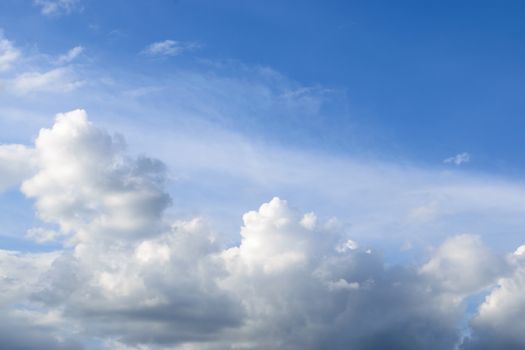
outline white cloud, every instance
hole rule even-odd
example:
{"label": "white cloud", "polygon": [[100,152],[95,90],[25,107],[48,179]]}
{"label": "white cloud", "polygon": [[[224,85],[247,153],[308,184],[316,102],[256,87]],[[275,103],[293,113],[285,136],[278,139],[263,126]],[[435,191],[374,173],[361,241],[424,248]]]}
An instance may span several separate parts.
{"label": "white cloud", "polygon": [[34,92],[66,93],[75,90],[84,84],[84,82],[76,78],[73,69],[66,67],[60,67],[42,73],[40,72],[26,72],[16,77],[9,82],[8,88],[17,94],[26,94]]}
{"label": "white cloud", "polygon": [[470,160],[470,154],[466,152],[463,152],[451,157],[447,158],[442,162],[447,163],[451,163],[456,165],[460,165],[464,163],[468,163]]}
{"label": "white cloud", "polygon": [[[354,226],[356,240],[381,238],[380,242],[410,239],[416,249],[429,242],[436,243],[451,232],[475,232],[484,236],[489,229],[507,231],[506,239],[501,242],[507,250],[520,243],[521,230],[525,229],[520,218],[525,212],[525,190],[520,183],[507,179],[463,173],[459,171],[443,172],[412,165],[375,161],[371,158],[366,159],[280,147],[249,134],[243,135],[243,130],[257,128],[257,134],[272,135],[282,130],[301,129],[300,124],[287,124],[287,116],[301,115],[301,121],[320,119],[319,105],[324,105],[326,96],[314,91],[309,92],[308,98],[282,104],[283,91],[294,90],[294,84],[281,77],[264,79],[248,68],[235,66],[233,70],[242,72],[240,78],[194,72],[173,72],[174,76],[162,81],[156,93],[124,94],[134,85],[153,86],[144,76],[127,82],[117,79],[111,85],[99,83],[96,73],[75,67],[74,76],[86,84],[63,99],[42,98],[43,92],[25,95],[33,103],[23,103],[8,94],[0,95],[0,108],[8,118],[14,108],[16,112],[31,110],[33,115],[51,115],[60,106],[88,105],[105,112],[103,118],[106,126],[127,134],[131,150],[153,154],[165,161],[175,177],[181,181],[170,185],[182,190],[185,212],[205,212],[207,216],[220,223],[220,228],[233,236],[237,219],[246,207],[254,205],[254,200],[263,200],[279,194],[300,205],[315,210],[320,216],[337,215]],[[13,125],[26,140],[37,132],[37,123],[29,124],[22,118],[15,124],[1,120],[3,133]],[[197,193],[208,193],[204,203],[198,199]],[[232,131],[225,128],[241,125],[241,130]],[[272,120],[279,120],[279,127],[272,128]],[[495,210],[506,218],[493,215]],[[182,148],[185,152],[171,152]],[[230,116],[239,117],[234,122]],[[148,116],[154,116],[155,124]]]}
{"label": "white cloud", "polygon": [[525,347],[525,322],[522,315],[525,311],[525,261],[522,255],[515,255],[508,256],[513,270],[510,273],[501,277],[498,282],[498,286],[490,293],[486,296],[484,301],[480,306],[476,315],[471,321],[472,330],[472,334],[465,344],[463,348],[467,350],[517,349],[521,349]]}
{"label": "white cloud", "polygon": [[142,52],[145,54],[153,56],[176,56],[188,51],[190,51],[199,48],[200,46],[199,44],[190,42],[185,42],[170,40],[163,40],[165,41],[156,42],[151,44],[145,48]]}
{"label": "white cloud", "polygon": [[[385,348],[384,338],[391,347],[439,349],[450,348],[456,341],[457,302],[444,304],[439,290],[429,291],[427,280],[411,269],[388,269],[379,255],[358,248],[356,243],[348,239],[332,221],[319,222],[314,213],[301,214],[278,197],[243,215],[240,244],[224,249],[211,228],[200,218],[169,223],[162,213],[169,199],[163,189],[164,168],[157,160],[126,157],[122,140],[94,126],[88,120],[85,111],[78,110],[58,115],[52,128],[41,130],[35,142],[36,173],[21,186],[24,193],[34,199],[39,217],[60,227],[62,232],[71,232],[73,239],[66,242],[72,248],[46,256],[45,262],[27,278],[20,271],[26,261],[24,256],[12,253],[6,261],[15,266],[3,269],[4,281],[14,281],[11,297],[20,296],[17,304],[39,305],[45,312],[32,314],[33,321],[49,324],[48,336],[67,337],[72,334],[63,331],[64,323],[78,330],[74,338],[81,342],[96,337],[112,345],[161,349],[165,346],[206,348],[243,347],[248,349]],[[52,313],[60,313],[59,321],[45,322]],[[406,345],[404,339],[412,339],[412,345]]]}
{"label": "white cloud", "polygon": [[[341,232],[330,229],[330,225],[321,225],[313,231],[302,225],[302,216],[288,206],[286,201],[275,198],[260,207],[258,211],[249,212],[243,216],[242,239],[240,245],[223,251],[222,255],[229,273],[220,285],[238,297],[244,305],[247,319],[244,326],[231,332],[231,339],[238,339],[236,344],[249,344],[250,349],[279,348],[290,349],[341,348],[366,349],[403,348],[452,349],[454,338],[452,325],[457,305],[453,303],[443,305],[438,301],[440,294],[425,292],[425,283],[411,270],[396,271],[387,269],[378,255],[357,248],[355,242],[343,240]],[[440,341],[436,342],[421,336],[420,332],[431,334],[441,333]],[[412,327],[417,323],[426,325],[417,331]],[[402,339],[411,339],[411,343],[403,343]],[[413,307],[420,302],[421,309]],[[395,338],[388,337],[393,331]],[[341,245],[349,248],[340,249]],[[273,337],[266,337],[270,332]]]}
{"label": "white cloud", "polygon": [[[219,119],[255,110],[261,120],[274,109],[279,116],[287,114],[315,116],[323,102],[316,91],[301,89],[281,80],[235,79],[186,72],[178,74],[173,85],[158,87],[174,98],[166,110],[145,107],[148,89],[129,94],[132,98],[141,95],[140,104],[117,93],[124,86],[117,81],[107,95],[91,90],[79,99],[108,109],[106,125],[119,126],[131,137],[132,150],[147,151],[168,161],[169,175],[159,161],[128,156],[121,140],[90,123],[82,110],[59,115],[53,127],[41,130],[34,150],[23,146],[0,145],[0,187],[12,186],[30,177],[22,189],[35,203],[40,218],[63,227],[60,231],[33,230],[27,234],[38,240],[69,233],[63,251],[38,262],[39,269],[27,264],[27,254],[12,253],[0,275],[0,290],[7,291],[6,307],[16,310],[21,305],[44,310],[35,314],[35,324],[64,311],[65,322],[44,332],[55,340],[64,336],[64,324],[77,328],[76,338],[79,342],[101,339],[109,349],[224,348],[328,348],[383,349],[382,338],[401,348],[452,349],[464,315],[462,301],[499,280],[488,305],[472,323],[473,334],[478,337],[486,330],[495,339],[518,338],[522,327],[510,309],[522,310],[519,294],[523,289],[518,267],[505,276],[503,262],[473,235],[446,239],[425,264],[402,266],[382,261],[380,245],[401,239],[412,242],[412,252],[453,232],[479,231],[483,238],[511,245],[522,239],[525,190],[519,183],[453,172],[442,173],[420,168],[286,150],[204,123],[201,118],[218,115]],[[277,192],[314,211],[303,215],[278,198],[245,215],[240,239],[234,229],[217,238],[218,226],[199,219],[174,221],[164,215],[167,196],[163,179],[170,175],[178,180],[171,184],[179,214],[214,208],[222,221],[238,227],[238,212]],[[338,226],[323,220],[335,210],[343,220]],[[21,114],[16,116],[31,134],[36,126]],[[131,119],[141,115],[153,116],[157,127],[151,129],[151,118],[143,123]],[[51,98],[46,108],[55,108],[65,102]],[[162,122],[177,117],[177,131]],[[16,105],[10,95],[0,105]],[[378,244],[374,252],[362,247]],[[71,81],[79,81],[71,69]]]}
{"label": "white cloud", "polygon": [[[244,215],[239,244],[225,245],[212,227],[200,218],[172,221],[164,213],[171,199],[164,189],[166,172],[164,165],[155,159],[127,156],[123,139],[93,125],[83,109],[57,115],[54,126],[40,130],[31,153],[36,167],[22,186],[22,192],[35,201],[36,212],[42,220],[60,226],[60,234],[70,234],[62,252],[32,254],[5,252],[0,255],[0,288],[3,292],[4,307],[11,310],[9,321],[30,329],[36,325],[45,325],[49,343],[64,348],[59,339],[70,339],[70,349],[98,338],[109,349],[119,348],[157,350],[171,348],[221,349],[226,348],[265,349],[271,348],[292,349],[381,349],[388,348],[452,350],[460,341],[458,325],[464,317],[464,300],[499,280],[501,286],[485,304],[502,304],[521,289],[521,254],[515,254],[508,264],[488,250],[475,235],[462,235],[447,239],[422,266],[388,265],[381,256],[350,239],[343,225],[321,219],[313,212],[302,214],[277,197]],[[495,319],[485,305],[473,323],[474,335],[482,326],[482,318]],[[38,239],[54,238],[55,233],[36,229],[30,233]],[[8,342],[16,344],[23,340],[17,331]],[[515,274],[505,283],[509,265],[514,266]],[[511,305],[521,308],[521,299],[517,298]],[[6,146],[6,150],[17,150],[20,146]],[[25,310],[31,316],[24,321]]]}
{"label": "white cloud", "polygon": [[81,10],[81,4],[80,0],[34,0],[34,5],[40,7],[41,12],[43,15],[50,16],[66,15],[76,10]]}
{"label": "white cloud", "polygon": [[14,46],[12,42],[5,38],[3,33],[0,29],[0,71],[4,71],[10,68],[15,61],[20,57],[20,51]]}
{"label": "white cloud", "polygon": [[46,221],[58,223],[64,232],[73,231],[77,233],[77,239],[82,240],[96,236],[100,239],[109,232],[113,235],[151,235],[158,231],[160,215],[169,202],[169,198],[162,190],[164,166],[159,162],[148,158],[128,159],[121,154],[124,145],[120,137],[113,137],[101,130],[92,126],[83,110],[77,110],[57,116],[55,125],[50,129],[42,129],[35,143],[35,148],[39,169],[34,177],[24,182],[22,188],[25,194],[35,199],[39,216]]}
{"label": "white cloud", "polygon": [[76,59],[84,50],[85,49],[81,46],[76,46],[72,48],[68,51],[68,52],[60,56],[57,60],[57,64],[61,65],[69,63]]}
{"label": "white cloud", "polygon": [[451,292],[458,293],[465,295],[474,293],[493,284],[499,276],[505,273],[505,266],[504,262],[488,250],[482,243],[479,237],[473,235],[463,234],[447,239],[437,250],[432,259],[421,268],[420,272],[424,275],[434,279],[439,287]]}

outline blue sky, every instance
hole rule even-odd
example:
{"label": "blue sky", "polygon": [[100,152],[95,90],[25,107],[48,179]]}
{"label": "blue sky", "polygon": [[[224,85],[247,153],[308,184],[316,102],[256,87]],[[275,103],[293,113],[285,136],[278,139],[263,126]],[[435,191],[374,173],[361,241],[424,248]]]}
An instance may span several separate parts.
{"label": "blue sky", "polygon": [[[338,1],[293,3],[284,1],[253,2],[233,1],[159,1],[130,5],[125,1],[100,2],[87,1],[67,16],[40,16],[37,7],[26,1],[7,1],[2,4],[1,19],[6,35],[25,46],[41,49],[51,54],[59,54],[80,43],[99,66],[109,70],[116,68],[156,76],[184,67],[203,69],[203,61],[235,60],[247,65],[269,67],[300,84],[336,90],[340,95],[325,108],[332,112],[322,120],[294,120],[294,116],[283,116],[290,124],[285,132],[257,121],[257,136],[295,144],[329,148],[335,152],[351,152],[356,145],[348,140],[359,138],[364,147],[380,153],[426,163],[435,163],[452,154],[469,151],[474,160],[470,167],[515,175],[520,174],[521,117],[524,107],[519,96],[523,80],[523,46],[520,41],[525,29],[521,19],[522,3],[510,0],[503,5],[493,1],[439,2]],[[173,58],[148,61],[135,54],[150,43],[168,38],[200,44],[200,48]],[[249,131],[253,126],[249,115],[237,115],[229,126]]]}
{"label": "blue sky", "polygon": [[401,349],[480,350],[525,348],[525,326],[521,321],[525,272],[525,185],[522,180],[523,115],[524,5],[521,1],[181,1],[8,0],[0,2],[0,319],[0,348],[89,350],[246,349],[384,349],[386,345]]}
{"label": "blue sky", "polygon": [[[493,2],[460,3],[452,2],[304,2],[300,5],[281,1],[259,2],[161,1],[130,6],[128,2],[66,1],[48,13],[36,2],[5,1],[0,12],[3,34],[21,54],[17,64],[3,74],[13,80],[29,72],[42,74],[58,69],[54,88],[18,91],[3,96],[2,134],[3,143],[31,144],[39,129],[49,125],[56,113],[84,107],[96,123],[126,137],[132,151],[139,154],[161,153],[175,179],[184,174],[183,181],[170,182],[170,186],[179,187],[188,204],[171,208],[186,213],[205,213],[215,217],[228,216],[223,231],[235,230],[241,213],[274,195],[285,195],[302,207],[324,211],[326,216],[348,217],[354,209],[353,195],[371,189],[356,189],[350,184],[356,174],[339,172],[339,179],[288,186],[287,172],[319,172],[312,180],[333,172],[326,159],[364,163],[373,168],[384,166],[406,172],[407,188],[414,172],[430,172],[419,192],[428,191],[442,177],[471,176],[478,181],[521,183],[520,82],[522,51],[519,41],[524,26],[520,20],[520,2],[507,2],[504,7]],[[350,193],[344,198],[320,205],[314,192],[325,198],[337,182]],[[180,51],[147,52],[151,44],[173,41]],[[185,161],[163,146],[170,143],[193,150]],[[283,173],[261,183],[258,173],[272,164]],[[219,202],[235,193],[238,198],[209,205],[200,203],[199,192]],[[296,155],[300,164],[287,169],[290,154]],[[206,158],[210,148],[221,154],[211,162]],[[309,169],[307,157],[319,159],[316,169]],[[465,153],[465,162],[444,161]],[[452,228],[455,232],[470,231],[468,224]],[[14,193],[8,203],[26,203]],[[266,148],[273,149],[279,163],[266,154]],[[77,47],[77,55],[64,59]],[[518,232],[513,223],[507,231]],[[368,200],[375,207],[381,200]],[[431,204],[435,199],[420,199]],[[199,139],[208,141],[195,146]],[[403,207],[394,201],[390,206]],[[208,177],[222,180],[209,182]]]}

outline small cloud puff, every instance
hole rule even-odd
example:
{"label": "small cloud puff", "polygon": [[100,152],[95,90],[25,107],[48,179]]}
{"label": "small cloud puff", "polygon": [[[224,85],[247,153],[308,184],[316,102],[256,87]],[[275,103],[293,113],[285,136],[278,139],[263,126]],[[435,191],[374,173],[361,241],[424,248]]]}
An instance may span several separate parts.
{"label": "small cloud puff", "polygon": [[185,42],[170,40],[163,40],[165,41],[155,42],[146,47],[141,53],[151,56],[177,56],[185,52],[194,50],[200,47],[200,45],[196,43],[192,42]]}
{"label": "small cloud puff", "polygon": [[451,157],[447,158],[442,162],[447,163],[451,163],[456,165],[460,165],[464,163],[468,163],[470,160],[470,154],[466,152],[463,152]]}

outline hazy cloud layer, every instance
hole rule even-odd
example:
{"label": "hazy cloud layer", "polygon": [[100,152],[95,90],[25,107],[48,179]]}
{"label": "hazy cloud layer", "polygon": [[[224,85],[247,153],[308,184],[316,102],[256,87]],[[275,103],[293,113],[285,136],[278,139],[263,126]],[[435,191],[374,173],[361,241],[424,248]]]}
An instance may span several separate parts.
{"label": "hazy cloud layer", "polygon": [[12,65],[20,56],[20,51],[16,48],[12,42],[5,37],[2,30],[0,28],[0,71],[4,71],[9,69]]}

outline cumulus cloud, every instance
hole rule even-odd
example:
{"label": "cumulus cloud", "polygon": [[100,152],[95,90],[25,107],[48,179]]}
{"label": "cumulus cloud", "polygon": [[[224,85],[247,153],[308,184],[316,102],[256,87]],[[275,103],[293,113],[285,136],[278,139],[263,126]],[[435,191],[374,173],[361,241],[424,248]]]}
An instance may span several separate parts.
{"label": "cumulus cloud", "polygon": [[[456,315],[454,304],[439,309],[438,295],[428,291],[413,269],[390,269],[385,266],[380,256],[347,243],[340,232],[332,230],[330,225],[302,226],[303,218],[283,200],[275,198],[261,206],[259,210],[244,214],[240,245],[222,252],[229,274],[221,284],[243,302],[250,321],[237,331],[232,339],[238,338],[238,344],[250,344],[248,348],[316,349],[321,348],[383,349],[387,347],[394,349],[450,349],[456,340],[456,331],[453,326]],[[350,249],[337,249],[343,245]]]}
{"label": "cumulus cloud", "polygon": [[[57,235],[67,235],[63,249],[50,253],[28,253],[0,251],[0,302],[5,320],[0,327],[0,343],[11,348],[35,349],[44,346],[51,349],[78,349],[97,341],[101,349],[343,349],[454,349],[461,341],[462,331],[458,326],[464,318],[464,299],[498,282],[471,322],[473,334],[462,346],[469,349],[483,349],[485,329],[499,336],[490,339],[513,340],[504,344],[522,344],[519,312],[525,304],[521,295],[523,274],[522,248],[506,260],[491,253],[475,235],[461,235],[448,239],[422,264],[400,266],[387,263],[381,254],[359,245],[333,220],[322,220],[314,212],[302,213],[278,197],[243,215],[239,243],[227,245],[204,218],[169,220],[165,213],[172,199],[165,190],[166,168],[158,159],[128,156],[123,138],[92,125],[83,109],[57,115],[54,126],[40,130],[33,148],[21,148],[32,154],[32,171],[21,186],[22,192],[33,200],[39,219],[57,227],[57,232],[36,227],[27,234],[38,240],[54,239]],[[19,151],[20,146],[6,146],[8,150]]]}
{"label": "cumulus cloud", "polygon": [[0,29],[0,71],[4,71],[10,68],[14,62],[18,59],[20,55],[20,51],[15,47],[11,41],[6,38]]}
{"label": "cumulus cloud", "polygon": [[504,261],[496,256],[484,246],[479,237],[472,235],[463,234],[447,239],[437,250],[434,254],[432,259],[421,268],[421,273],[434,279],[440,287],[455,293],[467,294],[471,294],[488,286],[504,273],[506,267]]}
{"label": "cumulus cloud", "polygon": [[66,15],[76,10],[81,9],[81,4],[80,0],[34,0],[33,2],[35,6],[39,7],[43,15],[50,16]]}
{"label": "cumulus cloud", "polygon": [[515,253],[508,258],[512,267],[512,272],[507,276],[500,278],[497,286],[491,293],[487,295],[484,301],[479,308],[477,315],[471,320],[472,330],[472,336],[465,343],[463,348],[470,350],[523,349],[525,346],[525,322],[522,315],[525,311],[525,258],[522,245]]}
{"label": "cumulus cloud", "polygon": [[147,55],[154,56],[176,56],[188,51],[190,51],[199,48],[199,44],[191,42],[185,42],[170,40],[163,40],[165,41],[155,42],[146,47],[142,52]]}
{"label": "cumulus cloud", "polygon": [[464,163],[468,163],[470,160],[470,154],[466,152],[463,152],[451,157],[447,158],[442,162],[447,163],[451,163],[456,165],[460,165]]}
{"label": "cumulus cloud", "polygon": [[122,153],[125,146],[121,137],[111,135],[93,126],[88,120],[84,110],[76,110],[71,112],[58,115],[54,126],[50,129],[41,129],[35,143],[35,149],[39,170],[34,176],[23,183],[22,191],[31,198],[35,198],[38,215],[45,221],[59,224],[62,231],[75,233],[78,240],[83,240],[95,237],[99,239],[111,234],[131,237],[155,234],[162,225],[159,219],[163,211],[170,202],[169,196],[161,190],[164,180],[164,165],[158,161],[148,158],[127,159]]}

